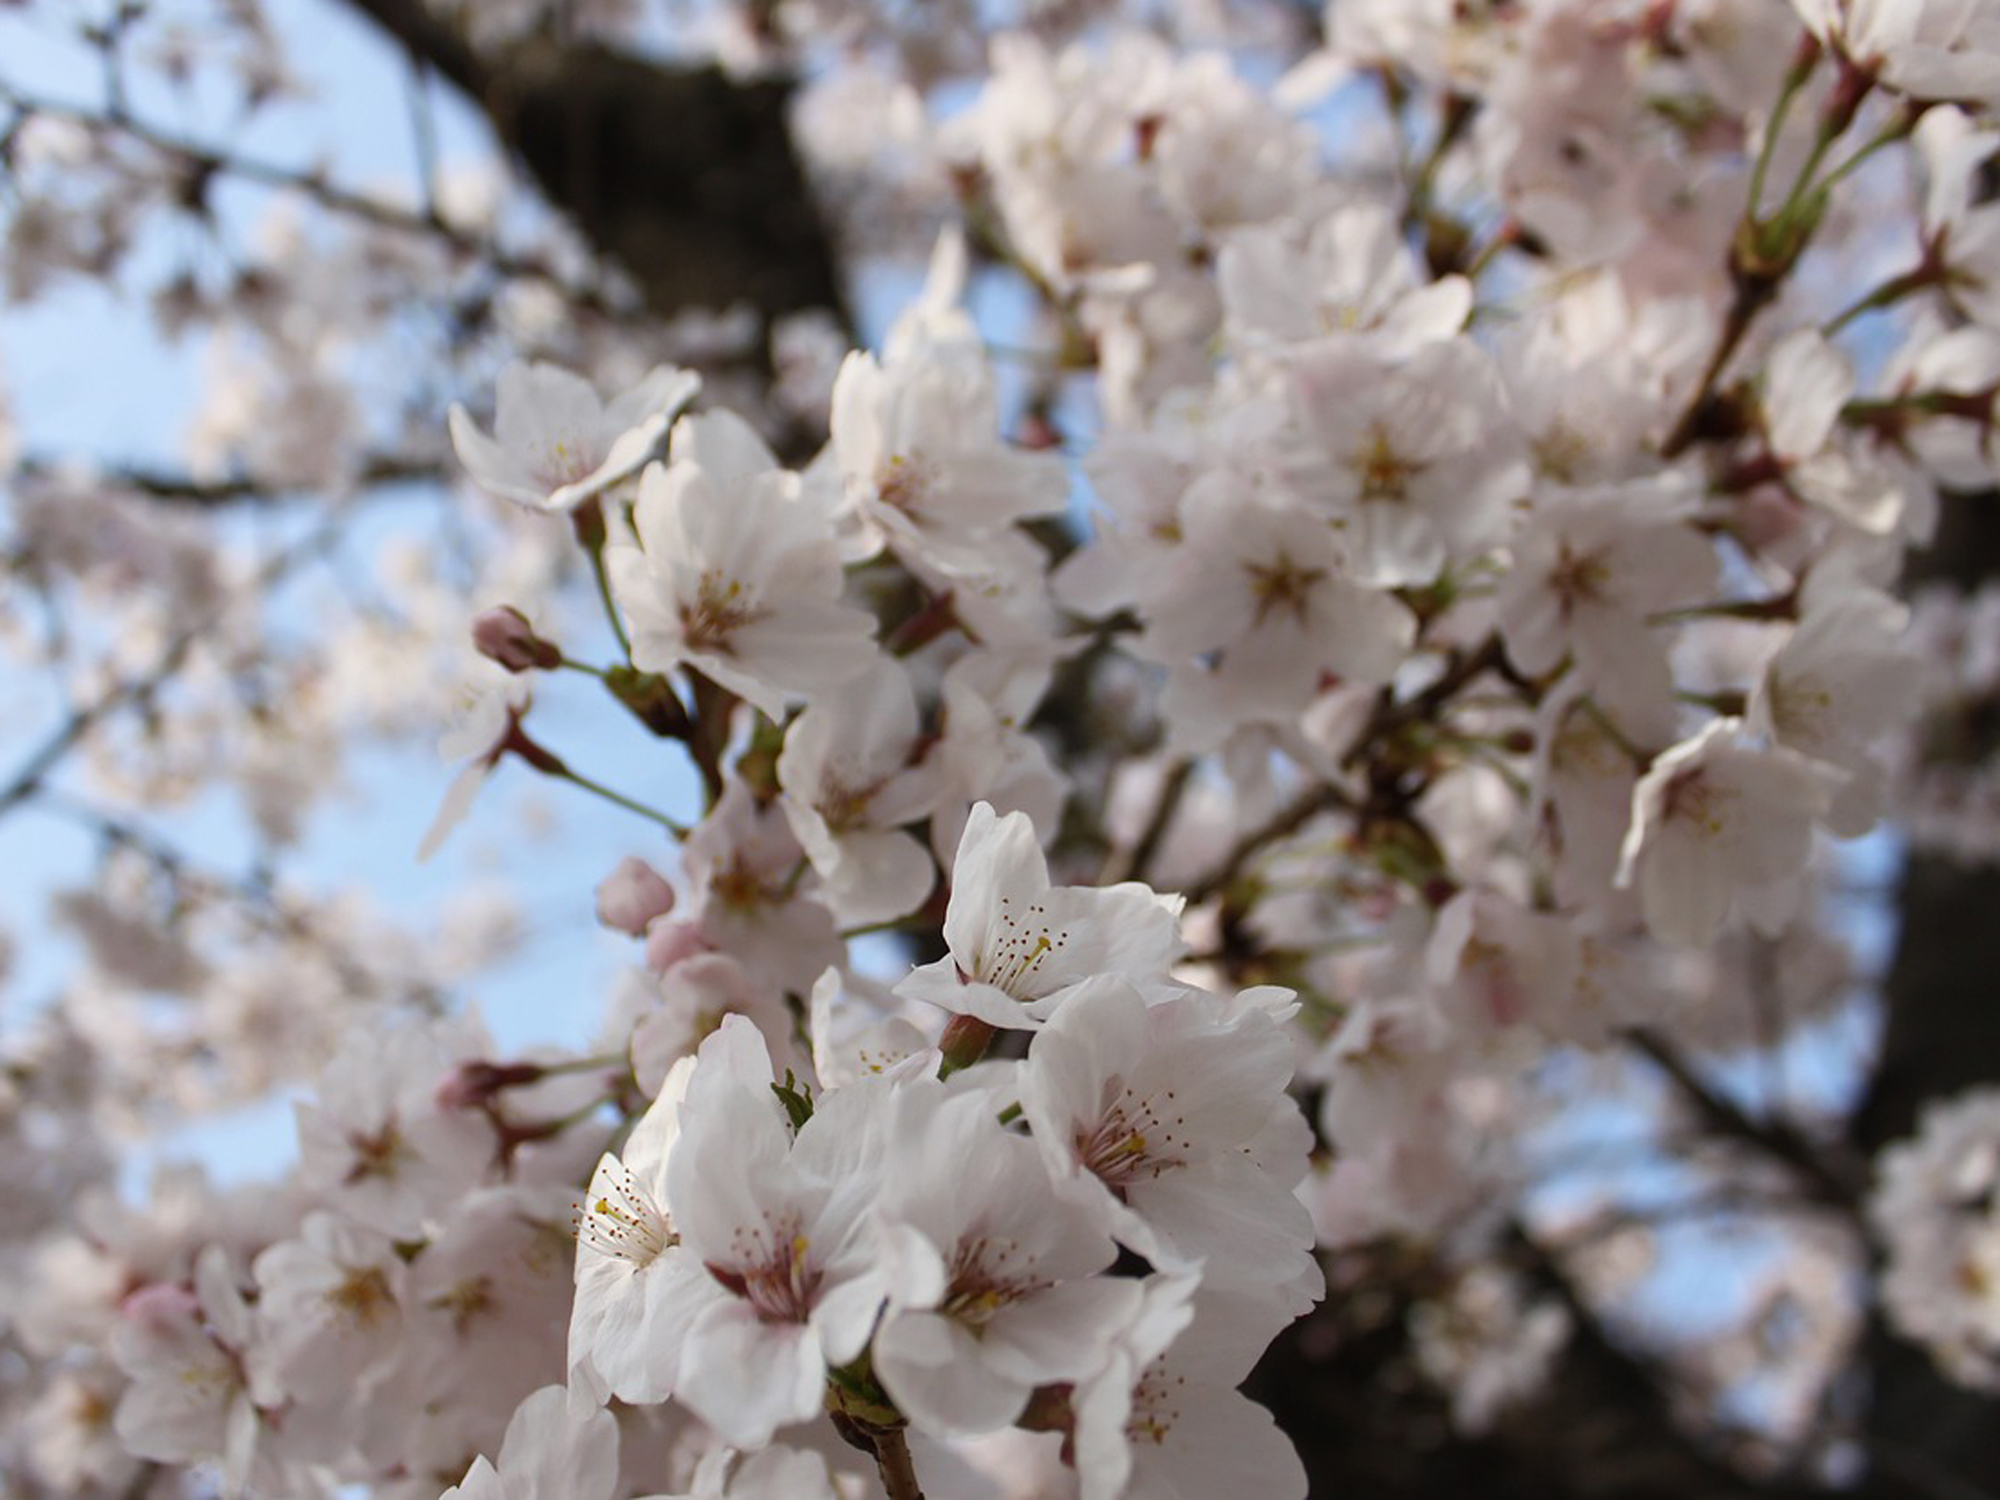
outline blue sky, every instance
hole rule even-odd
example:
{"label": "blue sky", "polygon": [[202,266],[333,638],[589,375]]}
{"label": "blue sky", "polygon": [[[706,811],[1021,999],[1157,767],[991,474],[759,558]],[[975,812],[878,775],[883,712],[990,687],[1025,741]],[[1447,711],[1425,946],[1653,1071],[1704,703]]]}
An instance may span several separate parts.
{"label": "blue sky", "polygon": [[[421,747],[368,752],[355,762],[355,792],[320,809],[290,869],[320,891],[360,886],[381,907],[421,922],[467,882],[497,879],[529,897],[527,946],[472,994],[504,1049],[587,1039],[616,970],[636,954],[630,941],[598,930],[591,907],[594,883],[628,852],[669,864],[670,851],[651,825],[533,776],[519,765],[502,766],[469,823],[431,864],[418,865],[414,850],[453,769]],[[142,311],[112,289],[75,280],[39,303],[0,307],[0,380],[27,450],[39,455],[90,454],[117,461],[178,467],[202,372],[199,341],[163,342]],[[390,193],[409,193],[415,167],[405,62],[344,7],[310,0],[270,0],[268,7],[312,97],[271,108],[248,129],[220,136],[201,99],[138,96],[142,115],[200,142],[227,139],[233,151],[298,166],[323,160],[337,181]],[[79,957],[75,944],[48,923],[49,892],[91,879],[95,842],[65,820],[24,807],[0,823],[0,917],[19,949],[6,1004],[17,1011],[53,1001]],[[660,747],[581,678],[550,683],[544,692],[553,742],[593,775],[631,793],[690,811],[695,792],[676,749]],[[288,1105],[283,1102],[218,1117],[154,1146],[161,1155],[191,1150],[223,1178],[269,1174],[293,1157]],[[0,11],[0,78],[51,99],[88,103],[96,98],[96,78],[41,12]],[[9,776],[63,715],[44,680],[17,668],[0,675],[0,776]],[[245,823],[226,798],[208,797],[193,807],[141,818],[222,868],[240,867],[253,848]],[[435,100],[443,159],[484,159],[492,148],[478,121],[440,89]],[[134,281],[153,279],[189,249],[167,234],[146,240],[134,260]],[[255,190],[218,197],[231,230],[249,227],[269,196]],[[377,539],[413,523],[428,507],[390,507],[369,525]],[[226,523],[245,535],[298,523],[250,514]],[[570,643],[578,655],[608,660],[609,634]],[[142,1176],[149,1151],[131,1169]]]}

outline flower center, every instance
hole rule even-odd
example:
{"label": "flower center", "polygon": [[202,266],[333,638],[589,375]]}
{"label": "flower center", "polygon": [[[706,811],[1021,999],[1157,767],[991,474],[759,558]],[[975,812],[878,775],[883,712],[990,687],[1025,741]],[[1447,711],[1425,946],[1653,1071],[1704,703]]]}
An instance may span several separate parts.
{"label": "flower center", "polygon": [[394,1180],[404,1162],[413,1156],[392,1117],[374,1132],[349,1131],[347,1139],[353,1158],[342,1185],[352,1186],[371,1178]]}
{"label": "flower center", "polygon": [[1700,768],[1682,772],[1669,780],[1662,798],[1662,822],[1673,822],[1710,839],[1721,835],[1726,827],[1725,814],[1730,798],[1707,779]]}
{"label": "flower center", "polygon": [[1557,419],[1545,431],[1531,438],[1530,443],[1533,458],[1541,472],[1558,481],[1570,481],[1581,471],[1591,452],[1591,445],[1583,435],[1567,423]]}
{"label": "flower center", "polygon": [[1773,673],[1768,681],[1771,715],[1783,738],[1793,742],[1815,743],[1824,738],[1828,725],[1835,719],[1833,695],[1823,679],[1815,674],[1801,674],[1788,678]]}
{"label": "flower center", "polygon": [[462,1280],[429,1301],[428,1306],[448,1316],[456,1334],[463,1339],[470,1328],[496,1306],[491,1279],[483,1275],[475,1275]]}
{"label": "flower center", "polygon": [[703,571],[698,584],[694,601],[681,607],[680,616],[686,645],[692,650],[728,653],[731,649],[730,638],[735,631],[761,617],[763,611],[748,601],[741,580],[726,579],[717,569]]}
{"label": "flower center", "polygon": [[1029,1261],[1022,1256],[1018,1241],[979,1236],[961,1239],[954,1254],[949,1285],[939,1309],[940,1313],[976,1330],[984,1327],[1004,1307],[1051,1284],[1029,1274]]}
{"label": "flower center", "polygon": [[565,439],[557,439],[543,452],[536,476],[553,489],[585,478],[595,470],[601,460],[591,444],[573,444]]}
{"label": "flower center", "polygon": [[1378,425],[1372,428],[1367,446],[1354,458],[1353,465],[1360,479],[1360,501],[1402,502],[1407,498],[1407,483],[1424,469],[1424,463],[1404,457],[1397,452],[1386,429]]}
{"label": "flower center", "polygon": [[823,779],[813,806],[833,832],[844,832],[865,826],[870,805],[883,783],[879,780],[871,784],[855,785],[840,780],[830,771]]}
{"label": "flower center", "polygon": [[592,1184],[593,1192],[575,1217],[578,1241],[607,1256],[625,1260],[642,1270],[679,1241],[662,1210],[623,1164],[613,1159],[602,1164]]}
{"label": "flower center", "polygon": [[1180,1132],[1185,1124],[1184,1117],[1176,1112],[1176,1092],[1168,1089],[1157,1099],[1137,1096],[1129,1089],[1121,1089],[1115,1102],[1092,1127],[1079,1129],[1073,1141],[1081,1163],[1116,1193],[1138,1180],[1151,1180],[1184,1163],[1190,1140]]}
{"label": "flower center", "polygon": [[724,1287],[749,1302],[759,1318],[766,1323],[806,1323],[823,1279],[822,1271],[810,1261],[810,1239],[801,1232],[796,1219],[783,1224],[770,1224],[758,1229],[739,1228],[732,1237],[732,1249],[737,1250],[738,1269],[708,1262],[706,1269]]}
{"label": "flower center", "polygon": [[1610,570],[1602,556],[1594,553],[1576,553],[1565,543],[1559,546],[1557,560],[1547,579],[1548,586],[1560,602],[1562,614],[1567,618],[1578,604],[1602,598],[1610,577]]}
{"label": "flower center", "polygon": [[1257,624],[1262,625],[1274,613],[1288,613],[1299,626],[1306,625],[1311,594],[1315,585],[1327,575],[1324,569],[1299,567],[1282,551],[1273,562],[1265,564],[1246,564],[1245,570],[1250,580]]}
{"label": "flower center", "polygon": [[395,1311],[395,1300],[384,1273],[378,1266],[349,1270],[339,1285],[327,1293],[326,1299],[340,1321],[352,1328],[368,1328]]}
{"label": "flower center", "polygon": [[920,458],[898,454],[890,457],[878,479],[878,494],[881,503],[914,519],[918,517],[930,487],[930,468]]}
{"label": "flower center", "polygon": [[1038,998],[1026,992],[1045,959],[1067,945],[1068,933],[1049,924],[1045,905],[1031,902],[1019,916],[1013,911],[1011,898],[1002,896],[997,935],[984,963],[978,966],[978,978],[1020,999]]}
{"label": "flower center", "polygon": [[1180,1402],[1185,1384],[1185,1377],[1168,1375],[1156,1359],[1141,1378],[1133,1394],[1132,1415],[1127,1424],[1127,1438],[1134,1443],[1144,1441],[1157,1445],[1163,1444],[1181,1414]]}

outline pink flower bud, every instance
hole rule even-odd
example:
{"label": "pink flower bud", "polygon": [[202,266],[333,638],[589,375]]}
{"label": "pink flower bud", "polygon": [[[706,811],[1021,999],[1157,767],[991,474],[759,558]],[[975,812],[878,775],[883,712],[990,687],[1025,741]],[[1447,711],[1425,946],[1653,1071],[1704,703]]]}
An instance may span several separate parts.
{"label": "pink flower bud", "polygon": [[596,887],[596,912],[601,925],[641,938],[653,920],[671,910],[675,898],[671,886],[643,860],[628,856]]}
{"label": "pink flower bud", "polygon": [[1772,486],[1762,486],[1744,499],[1737,508],[1737,523],[1746,542],[1759,551],[1777,548],[1802,532],[1808,512],[1799,502]]}
{"label": "pink flower bud", "polygon": [[706,939],[698,922],[679,921],[657,924],[647,932],[646,965],[654,974],[662,974],[686,958],[713,951]]}
{"label": "pink flower bud", "polygon": [[511,672],[520,673],[536,669],[549,670],[561,665],[562,657],[559,647],[538,637],[527,618],[511,606],[499,606],[482,611],[473,621],[472,638],[476,649]]}

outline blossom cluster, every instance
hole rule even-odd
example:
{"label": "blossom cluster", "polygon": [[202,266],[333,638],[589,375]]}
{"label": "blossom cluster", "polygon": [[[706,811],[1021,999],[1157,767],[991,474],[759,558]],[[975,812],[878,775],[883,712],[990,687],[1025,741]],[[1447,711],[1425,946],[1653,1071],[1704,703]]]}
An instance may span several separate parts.
{"label": "blossom cluster", "polygon": [[[1292,1190],[1306,1170],[1307,1129],[1286,1092],[1294,1055],[1282,1024],[1293,1009],[1285,992],[1220,996],[1170,979],[1172,912],[1139,890],[1052,888],[1027,819],[978,805],[958,854],[947,928],[968,999],[941,1049],[894,1015],[872,1022],[831,971],[814,992],[811,1067],[779,1069],[757,1021],[734,1012],[672,1069],[621,1151],[600,1161],[579,1214],[576,1299],[568,1338],[572,1384],[637,1406],[677,1398],[728,1446],[750,1454],[825,1411],[865,1435],[900,1428],[938,1445],[1019,1426],[1062,1434],[1083,1495],[1304,1494],[1304,1475],[1268,1419],[1230,1389],[1271,1336],[1318,1298],[1310,1222]],[[972,1015],[1007,1005],[1006,1023],[1033,1031],[1024,1057],[952,1067],[985,1024]],[[903,996],[935,995],[922,969],[896,987]]]}
{"label": "blossom cluster", "polygon": [[[953,953],[1036,1029],[1025,1057],[974,1063],[961,1030],[953,1068],[915,1026],[821,977],[806,1039],[741,1000],[749,983],[720,953],[681,961],[708,1036],[675,1064],[576,1200],[580,1164],[608,1135],[595,1106],[626,1066],[482,1062],[482,1038],[466,1026],[354,1040],[298,1115],[302,1162],[292,1197],[218,1200],[197,1181],[181,1190],[189,1213],[171,1240],[99,1213],[90,1235],[49,1245],[33,1327],[52,1350],[96,1323],[108,1334],[108,1366],[74,1368],[46,1396],[50,1471],[113,1478],[134,1460],[215,1462],[233,1492],[302,1494],[372,1475],[380,1494],[422,1496],[464,1476],[457,1493],[607,1499],[675,1477],[697,1494],[832,1494],[855,1465],[825,1443],[827,1410],[850,1432],[916,1437],[916,1474],[956,1494],[979,1463],[952,1446],[1018,1425],[1046,1435],[1045,1468],[1069,1456],[1083,1494],[1305,1493],[1302,1472],[1268,1417],[1230,1389],[1271,1336],[1318,1297],[1310,1220],[1291,1191],[1306,1170],[1307,1127],[1286,1091],[1294,1063],[1284,991],[1221,996],[1173,979],[1175,908],[1137,890],[1053,888],[1025,817],[978,805],[954,866]],[[519,1404],[506,1445],[468,1469],[463,1444]],[[112,1424],[94,1433],[61,1415],[117,1388]],[[621,1469],[618,1425],[596,1407],[616,1396],[628,1434]],[[634,1033],[631,1070],[661,1044]],[[535,1388],[567,1371],[568,1397]]]}

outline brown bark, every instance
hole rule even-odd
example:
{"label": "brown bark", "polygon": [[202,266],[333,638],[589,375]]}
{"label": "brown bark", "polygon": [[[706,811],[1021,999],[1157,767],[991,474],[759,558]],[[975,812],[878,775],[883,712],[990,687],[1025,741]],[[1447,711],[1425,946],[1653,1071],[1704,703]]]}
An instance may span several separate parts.
{"label": "brown bark", "polygon": [[769,320],[787,313],[822,307],[847,320],[835,249],[792,144],[787,118],[791,84],[784,80],[735,81],[713,67],[677,67],[587,43],[536,35],[487,51],[476,51],[459,31],[417,0],[347,0],[402,45],[419,65],[450,81],[486,114],[500,139],[524,164],[550,203],[568,215],[584,238],[633,277],[652,313],[664,317],[689,308],[723,309],[747,302]]}
{"label": "brown bark", "polygon": [[[1906,860],[1899,897],[1900,928],[1895,955],[1884,985],[1885,1018],[1881,1050],[1863,1106],[1854,1120],[1854,1140],[1870,1154],[1916,1130],[1924,1106],[1973,1086],[2000,1080],[2000,1007],[1993,990],[2000,969],[2000,867],[1963,865],[1942,855],[1914,852]],[[2000,1472],[2000,1402],[1946,1380],[1925,1352],[1891,1335],[1877,1316],[1870,1331],[1866,1360],[1871,1391],[1866,1439],[1875,1463],[1868,1493],[1889,1499],[1966,1493],[1968,1479],[1986,1491]],[[1917,582],[1945,581],[1968,591],[2000,576],[2000,515],[1993,495],[1948,497],[1936,542],[1911,570]],[[1934,741],[1954,758],[1970,763],[1991,758],[2000,746],[2000,704],[1970,714]]]}
{"label": "brown bark", "polygon": [[1419,1299],[1434,1292],[1440,1268],[1415,1250],[1384,1244],[1334,1257],[1327,1301],[1280,1337],[1254,1373],[1247,1391],[1270,1409],[1297,1446],[1308,1471],[1311,1495],[1374,1500],[1747,1500],[1802,1500],[1827,1493],[1812,1483],[1750,1477],[1707,1449],[1677,1420],[1671,1380],[1602,1325],[1553,1258],[1516,1233],[1506,1247],[1539,1295],[1554,1296],[1572,1313],[1573,1333],[1545,1387],[1482,1434],[1456,1430],[1447,1400],[1417,1367],[1409,1333],[1411,1311]]}

